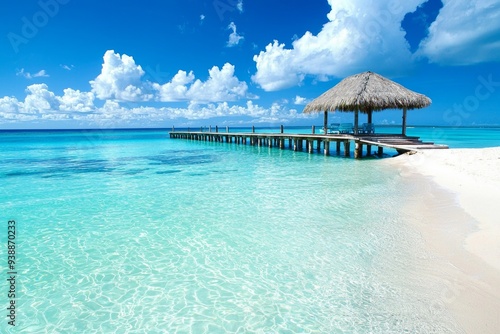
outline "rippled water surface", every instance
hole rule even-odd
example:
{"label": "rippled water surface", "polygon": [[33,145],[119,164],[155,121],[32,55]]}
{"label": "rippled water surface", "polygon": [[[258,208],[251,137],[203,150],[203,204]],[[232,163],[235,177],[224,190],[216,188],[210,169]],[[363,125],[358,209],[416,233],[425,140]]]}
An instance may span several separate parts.
{"label": "rippled water surface", "polygon": [[[0,144],[1,220],[15,219],[17,223],[18,291],[16,329],[9,328],[4,319],[0,324],[2,332],[43,333],[453,333],[458,331],[450,316],[429,306],[436,300],[435,292],[417,276],[418,262],[426,258],[417,234],[407,227],[401,203],[410,198],[409,190],[399,189],[399,177],[373,160],[361,161],[274,149],[169,139],[165,131],[117,131],[20,132],[2,133]],[[5,245],[6,233],[2,233],[1,240]],[[5,281],[0,288],[7,290]]]}

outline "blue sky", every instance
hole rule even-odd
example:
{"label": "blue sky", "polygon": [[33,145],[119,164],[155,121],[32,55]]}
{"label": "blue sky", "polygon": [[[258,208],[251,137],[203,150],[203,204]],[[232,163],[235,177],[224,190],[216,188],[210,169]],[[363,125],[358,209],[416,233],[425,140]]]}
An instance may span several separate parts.
{"label": "blue sky", "polygon": [[[409,111],[408,122],[414,125],[500,125],[500,3],[496,0],[418,0],[398,1],[346,0],[207,0],[156,0],[138,1],[52,0],[28,1],[4,0],[0,17],[0,129],[39,128],[98,128],[194,126],[265,126],[322,124],[321,115],[306,115],[302,113],[305,104],[333,86],[346,76],[370,70],[378,73],[431,98],[433,102],[429,108]],[[401,124],[401,111],[389,110],[374,114],[374,123]],[[352,121],[352,113],[330,113],[331,121]]]}

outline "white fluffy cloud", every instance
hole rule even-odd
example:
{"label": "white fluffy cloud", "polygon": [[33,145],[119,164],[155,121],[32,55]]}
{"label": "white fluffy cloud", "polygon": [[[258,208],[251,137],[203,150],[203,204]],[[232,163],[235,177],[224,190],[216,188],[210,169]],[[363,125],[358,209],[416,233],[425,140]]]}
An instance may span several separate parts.
{"label": "white fluffy cloud", "polygon": [[[304,117],[297,110],[288,108],[285,103],[280,104],[276,103],[270,108],[262,107],[249,100],[243,105],[231,105],[227,102],[245,97],[248,89],[247,84],[238,80],[234,74],[235,67],[227,62],[222,68],[215,66],[209,70],[209,78],[205,81],[197,80],[192,72],[179,71],[170,82],[163,85],[149,83],[157,98],[150,102],[157,104],[157,100],[168,101],[191,101],[186,108],[172,107],[145,106],[129,101],[120,101],[116,99],[106,99],[100,108],[94,104],[96,96],[93,92],[84,92],[70,88],[64,89],[62,96],[55,95],[46,84],[35,84],[28,86],[26,90],[27,95],[22,103],[16,97],[6,97],[0,98],[0,123],[28,121],[59,121],[72,120],[98,126],[125,126],[139,122],[143,125],[149,124],[157,126],[167,120],[192,121],[216,117],[237,116],[256,123],[278,121],[286,123],[294,119]],[[112,96],[116,96],[122,94],[117,91]],[[117,87],[112,83],[109,87]]]}
{"label": "white fluffy cloud", "polygon": [[[426,0],[392,1],[348,0],[328,0],[332,10],[327,16],[329,20],[317,35],[307,32],[301,37],[295,40],[290,48],[277,41],[268,44],[265,50],[254,56],[257,71],[251,79],[267,91],[275,91],[300,84],[308,74],[322,81],[329,76],[342,77],[358,72],[370,70],[381,72],[387,75],[403,73],[413,66],[415,55],[411,54],[401,23],[407,13],[413,12]],[[426,57],[433,62],[450,65],[463,65],[500,60],[500,3],[496,0],[443,0],[444,5],[434,23],[430,26],[428,38],[422,42],[416,55]]]}
{"label": "white fluffy cloud", "polygon": [[[176,120],[180,123],[216,117],[236,116],[236,120],[230,119],[223,124],[235,124],[239,122],[251,122],[255,124],[265,122],[280,122],[284,124],[297,119],[312,116],[301,114],[296,109],[287,107],[288,102],[282,101],[267,108],[256,104],[251,99],[256,97],[248,93],[248,84],[239,80],[235,74],[235,66],[227,62],[221,67],[215,66],[208,70],[208,78],[204,80],[197,79],[193,72],[179,71],[168,83],[160,84],[146,80],[144,70],[130,57],[109,51],[105,54],[102,72],[96,79],[90,82],[92,90],[87,92],[69,88],[64,89],[61,95],[52,92],[46,84],[34,84],[27,87],[24,102],[14,97],[0,97],[0,123],[27,121],[77,121],[81,124],[91,124],[99,126],[125,126],[136,124],[157,126],[167,120]],[[158,106],[159,102],[172,102],[183,101],[189,102],[187,107]],[[241,105],[228,103],[247,98],[246,104]]]}
{"label": "white fluffy cloud", "polygon": [[237,124],[243,119],[254,124],[279,122],[283,124],[302,118],[314,118],[317,114],[302,114],[297,109],[287,107],[286,103],[275,103],[268,107],[263,107],[249,100],[243,105],[232,105],[227,102],[201,104],[193,102],[184,108],[174,107],[156,107],[139,105],[128,102],[119,102],[115,100],[107,100],[100,108],[92,104],[93,98],[90,92],[85,93],[70,89],[66,89],[62,97],[56,95],[48,90],[47,85],[30,85],[25,102],[19,102],[16,98],[10,97],[0,98],[0,122],[41,121],[50,121],[73,120],[99,126],[114,127],[140,123],[144,126],[148,125],[157,126],[168,120],[177,120],[178,123],[195,121],[219,117],[237,117],[224,121],[224,124]]}
{"label": "white fluffy cloud", "polygon": [[329,20],[317,35],[307,32],[292,43],[292,48],[288,49],[277,41],[267,45],[265,50],[261,52],[253,58],[256,63],[257,73],[251,78],[266,91],[273,91],[297,85],[308,75],[314,76],[322,80],[327,76],[333,76],[342,77],[360,71],[371,70],[389,73],[408,68],[412,62],[412,57],[405,39],[405,33],[401,28],[401,22],[406,14],[413,11],[426,0],[410,0],[402,2],[391,1],[347,0],[328,0],[332,9],[327,16]]}
{"label": "white fluffy cloud", "polygon": [[299,118],[311,118],[311,115],[299,113],[295,108],[291,109],[282,104],[274,103],[271,107],[267,108],[258,105],[251,101],[247,101],[246,105],[230,105],[226,102],[205,105],[201,106],[192,102],[187,108],[165,108],[165,113],[171,118],[185,118],[189,120],[194,120],[207,119],[216,117],[239,116],[243,116],[252,119],[252,122],[259,123],[279,122],[286,123]]}
{"label": "white fluffy cloud", "polygon": [[418,54],[429,58],[433,62],[451,65],[464,65],[490,61],[500,61],[500,2],[496,0],[443,0],[443,6],[435,22],[430,25],[428,38],[422,42]]}
{"label": "white fluffy cloud", "polygon": [[14,113],[19,112],[22,107],[22,103],[21,105],[18,100],[14,97],[9,97],[5,96],[7,97],[0,98],[0,111],[6,113]]}
{"label": "white fluffy cloud", "polygon": [[64,90],[64,95],[61,97],[56,97],[60,104],[59,110],[63,111],[76,112],[89,112],[94,110],[94,100],[95,98],[93,92],[80,92],[79,90],[75,90],[68,88]]}
{"label": "white fluffy cloud", "polygon": [[247,84],[241,81],[234,75],[235,67],[227,62],[221,69],[216,66],[209,70],[209,77],[207,81],[195,80],[195,76],[192,72],[188,73],[184,71],[179,71],[170,82],[163,85],[155,84],[153,86],[159,93],[158,99],[165,102],[174,101],[181,101],[210,102],[233,101],[246,95],[248,88]]}
{"label": "white fluffy cloud", "polygon": [[53,92],[49,91],[47,84],[34,84],[27,87],[26,91],[28,94],[25,99],[23,106],[24,112],[31,113],[40,113],[54,111],[59,108],[59,101]]}
{"label": "white fluffy cloud", "polygon": [[136,65],[133,58],[125,54],[121,56],[112,50],[107,50],[103,58],[104,62],[102,66],[102,70],[96,79],[89,82],[92,88],[92,92],[100,99],[108,99],[112,98],[124,101],[145,101],[151,99],[152,95],[148,94],[145,83],[140,80],[145,73],[140,65]]}
{"label": "white fluffy cloud", "polygon": [[253,58],[256,63],[257,70],[256,74],[252,76],[252,80],[259,84],[265,91],[272,91],[293,86],[300,83],[304,79],[305,75],[303,71],[299,69],[299,65],[294,59],[295,50],[285,49],[285,44],[280,44],[275,40],[273,44],[266,45],[266,51],[261,51],[259,55]]}
{"label": "white fluffy cloud", "polygon": [[308,103],[308,100],[305,98],[297,95],[295,98],[294,103],[296,105],[304,105]]}
{"label": "white fluffy cloud", "polygon": [[27,120],[40,119],[68,119],[73,112],[94,112],[96,108],[93,103],[94,99],[93,93],[89,92],[82,92],[69,88],[64,90],[64,96],[58,96],[50,90],[46,84],[34,84],[27,87],[26,92],[27,94],[23,102],[18,101],[16,97],[6,97],[0,98],[0,118],[7,119]]}
{"label": "white fluffy cloud", "polygon": [[192,84],[187,93],[188,99],[192,101],[205,102],[233,101],[240,97],[244,97],[247,91],[248,87],[246,83],[238,80],[238,79],[234,74],[235,69],[234,65],[227,63],[220,70],[216,65],[209,70],[209,76],[208,80],[204,82],[197,80]]}
{"label": "white fluffy cloud", "polygon": [[101,126],[115,127],[118,124],[135,124],[132,122],[142,121],[143,124],[158,124],[158,122],[162,122],[175,120],[177,124],[208,119],[219,117],[234,117],[224,121],[218,125],[239,124],[243,119],[254,124],[265,123],[277,123],[286,124],[294,120],[301,118],[314,118],[315,115],[299,113],[296,109],[291,109],[279,103],[275,103],[269,108],[265,108],[256,104],[252,101],[247,101],[245,105],[231,105],[226,102],[204,104],[190,103],[186,108],[163,107],[159,108],[144,106],[138,106],[134,107],[115,101],[108,100],[101,108],[96,108],[95,112],[87,114],[77,113],[72,116],[75,120],[88,122],[90,121]]}
{"label": "white fluffy cloud", "polygon": [[154,83],[153,88],[158,91],[158,98],[160,101],[167,102],[182,101],[187,99],[186,95],[188,91],[188,86],[196,79],[192,71],[188,73],[180,69],[170,82],[162,85]]}
{"label": "white fluffy cloud", "polygon": [[206,82],[197,79],[192,71],[188,72],[181,70],[167,83],[161,84],[145,80],[145,74],[140,65],[136,64],[133,58],[127,55],[120,55],[109,49],[105,54],[101,72],[95,80],[90,81],[92,92],[97,98],[102,100],[115,99],[119,101],[139,102],[144,101],[156,101],[167,102],[180,101],[211,102],[232,101],[246,96],[248,88],[247,84],[239,80],[235,75],[235,67],[227,62],[221,69],[216,66],[209,70],[209,77]]}
{"label": "white fluffy cloud", "polygon": [[231,22],[228,27],[229,30],[232,30],[232,32],[229,36],[229,38],[226,45],[228,46],[226,47],[233,47],[239,44],[240,41],[244,39],[245,38],[237,33],[237,28],[234,22]]}
{"label": "white fluffy cloud", "polygon": [[22,104],[14,97],[9,97],[5,96],[7,97],[0,98],[0,119],[7,121],[27,120],[29,119],[23,118],[24,114],[22,112]]}

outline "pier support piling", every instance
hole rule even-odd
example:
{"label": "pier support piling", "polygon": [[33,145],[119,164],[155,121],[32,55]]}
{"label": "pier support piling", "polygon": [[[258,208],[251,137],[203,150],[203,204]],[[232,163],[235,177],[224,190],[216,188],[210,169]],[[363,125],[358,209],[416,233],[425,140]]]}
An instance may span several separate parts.
{"label": "pier support piling", "polygon": [[328,141],[324,141],[324,154],[325,156],[329,156],[330,154],[330,142]]}
{"label": "pier support piling", "polygon": [[363,144],[359,142],[357,142],[355,143],[354,158],[357,159],[358,159],[362,157]]}
{"label": "pier support piling", "polygon": [[345,157],[349,157],[350,155],[350,142],[348,141],[344,141],[344,155]]}

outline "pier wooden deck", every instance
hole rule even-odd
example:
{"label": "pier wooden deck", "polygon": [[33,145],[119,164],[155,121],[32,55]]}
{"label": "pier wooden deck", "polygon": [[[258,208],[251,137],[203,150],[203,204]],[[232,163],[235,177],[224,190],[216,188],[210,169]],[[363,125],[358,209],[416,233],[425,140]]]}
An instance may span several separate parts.
{"label": "pier wooden deck", "polygon": [[[245,145],[276,147],[282,149],[291,149],[295,151],[305,151],[311,153],[316,152],[321,152],[325,155],[331,155],[330,147],[331,143],[335,143],[336,154],[341,154],[342,151],[347,158],[351,155],[351,143],[354,143],[354,158],[362,158],[364,148],[366,146],[365,155],[372,155],[372,146],[377,148],[376,155],[383,156],[383,148],[391,148],[396,150],[400,153],[425,149],[447,149],[449,146],[420,141],[420,137],[415,137],[393,134],[361,134],[357,135],[351,134],[299,134],[277,133],[241,133],[235,132],[173,131],[169,133],[170,138],[214,142],[221,142]],[[343,150],[340,149],[343,144]]]}

